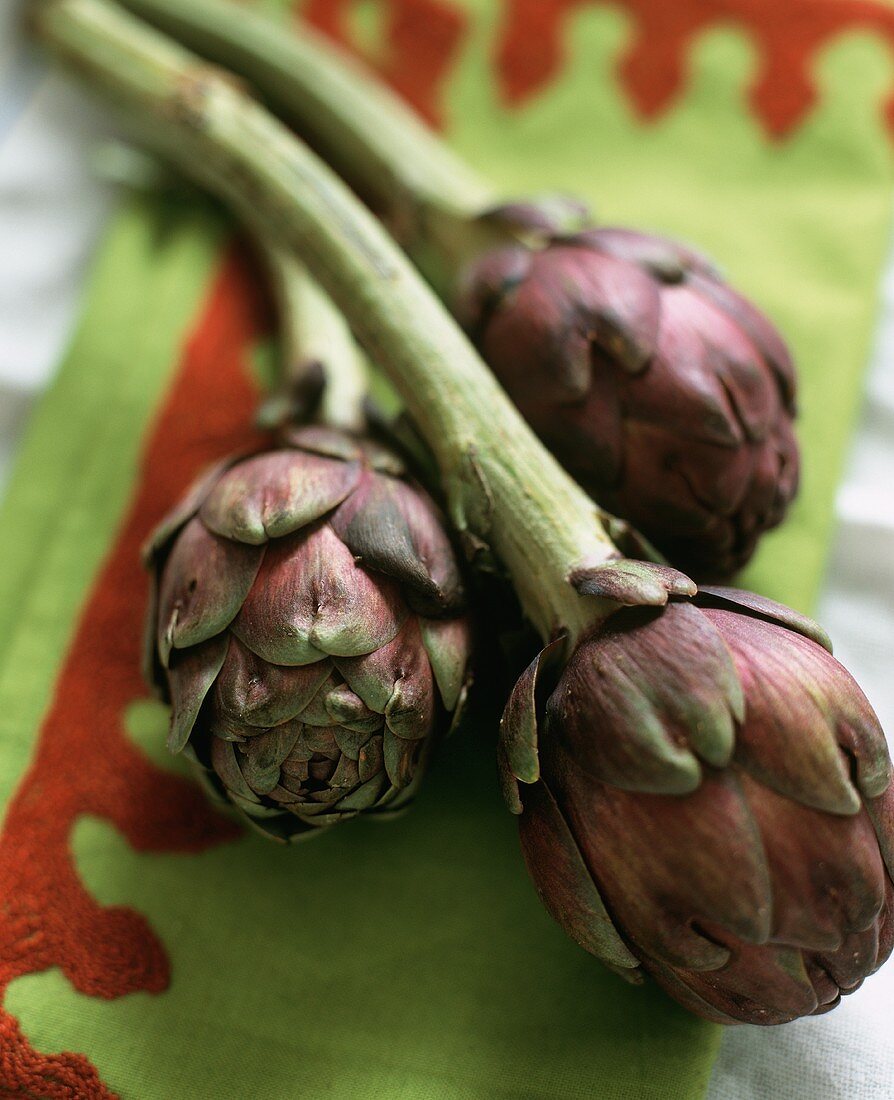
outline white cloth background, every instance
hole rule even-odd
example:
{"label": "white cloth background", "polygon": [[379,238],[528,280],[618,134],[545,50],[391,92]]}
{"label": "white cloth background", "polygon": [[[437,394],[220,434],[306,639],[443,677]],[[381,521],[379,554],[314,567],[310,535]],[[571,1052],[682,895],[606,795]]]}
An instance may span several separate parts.
{"label": "white cloth background", "polygon": [[[0,426],[0,490],[32,404],[51,379],[77,314],[84,273],[113,198],[95,176],[88,161],[106,122],[99,112],[62,78],[45,72],[15,32],[13,5],[0,10]],[[888,732],[894,731],[894,677],[890,668],[894,647],[894,253],[885,285],[875,355],[869,376],[866,404],[847,477],[838,498],[839,530],[819,615],[835,640],[837,654],[853,671],[872,700]],[[894,1096],[894,962],[830,1015],[773,1029],[739,1028],[726,1031],[709,1090],[709,1100],[892,1100]]]}

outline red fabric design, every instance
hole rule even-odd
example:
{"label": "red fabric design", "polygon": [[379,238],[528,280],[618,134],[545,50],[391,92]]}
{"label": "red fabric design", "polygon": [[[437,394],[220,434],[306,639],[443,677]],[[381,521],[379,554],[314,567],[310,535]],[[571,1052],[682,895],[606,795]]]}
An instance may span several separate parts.
{"label": "red fabric design", "polygon": [[[115,998],[134,991],[161,992],[169,985],[169,963],[165,950],[145,918],[128,907],[102,907],[86,891],[75,868],[69,841],[78,816],[89,813],[114,825],[137,852],[199,852],[240,835],[237,827],[214,811],[194,784],[156,768],[129,740],[121,724],[126,706],[147,693],[140,674],[140,645],[147,581],[140,564],[140,544],[202,466],[230,451],[258,442],[246,423],[255,397],[243,368],[245,351],[259,324],[260,310],[243,265],[231,257],[223,266],[184,353],[182,364],[145,448],[140,483],[122,527],[85,606],[54,688],[53,700],[41,728],[32,762],[9,806],[0,839],[0,996],[15,978],[58,966],[77,991],[96,997]],[[12,1016],[0,1009],[0,1095],[57,1098],[111,1098],[88,1059],[74,1054],[42,1055],[32,1049]]]}
{"label": "red fabric design", "polygon": [[[386,20],[384,33],[386,50],[385,57],[376,61],[382,76],[428,121],[439,128],[442,124],[441,93],[446,79],[458,61],[460,44],[464,38],[468,17],[453,4],[440,0],[385,0]],[[310,0],[303,8],[303,17],[342,45],[357,52],[350,33],[348,15],[355,0]]]}
{"label": "red fabric design", "polygon": [[[688,53],[699,33],[717,26],[735,27],[744,31],[755,45],[760,59],[757,77],[749,92],[750,108],[772,138],[786,137],[806,119],[818,96],[813,68],[820,52],[843,32],[865,30],[878,34],[894,50],[894,9],[878,0],[661,0],[613,0],[612,5],[629,14],[633,25],[631,45],[619,65],[619,80],[642,119],[653,119],[666,111],[686,88]],[[510,104],[519,105],[544,88],[559,75],[565,61],[563,30],[566,17],[592,0],[505,0],[505,15],[497,50],[496,62],[503,95]],[[894,128],[894,96],[884,106],[887,123]]]}

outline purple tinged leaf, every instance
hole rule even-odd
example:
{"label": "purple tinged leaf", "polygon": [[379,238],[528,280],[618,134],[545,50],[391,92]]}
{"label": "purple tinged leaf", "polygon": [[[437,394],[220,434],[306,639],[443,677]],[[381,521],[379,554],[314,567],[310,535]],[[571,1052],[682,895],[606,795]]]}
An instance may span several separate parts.
{"label": "purple tinged leaf", "polygon": [[512,689],[500,722],[500,746],[511,774],[519,781],[528,784],[533,784],[541,777],[538,750],[538,684],[545,671],[554,667],[565,646],[565,637],[554,640],[542,650],[521,675]]}
{"label": "purple tinged leaf", "polygon": [[[236,751],[242,754],[242,770],[253,791],[267,794],[279,782],[281,766],[292,751],[301,734],[301,726],[297,723],[289,723],[273,729],[252,739]],[[260,777],[263,777],[264,786],[260,786]],[[257,775],[259,782],[254,781]]]}
{"label": "purple tinged leaf", "polygon": [[570,576],[570,582],[580,595],[606,598],[625,606],[649,605],[662,606],[666,604],[670,596],[693,596],[697,590],[695,583],[684,574],[667,565],[628,559],[616,559],[593,566],[584,566],[574,570]]}
{"label": "purple tinged leaf", "polygon": [[281,763],[281,783],[291,791],[299,792],[308,780],[309,776],[309,762],[313,753],[302,742],[305,728],[296,722],[300,734],[288,757]]}
{"label": "purple tinged leaf", "polygon": [[[352,812],[343,812],[337,808],[341,806],[341,802],[325,807],[330,813],[319,814],[315,814],[311,817],[307,817],[305,824],[310,826],[315,829],[329,828],[330,825],[334,825],[344,821],[350,821],[356,814]],[[305,813],[301,812],[302,821],[305,820]]]}
{"label": "purple tinged leaf", "polygon": [[406,677],[396,680],[391,698],[386,706],[386,727],[400,737],[410,740],[421,738],[431,733],[434,727],[434,707],[433,686],[430,678],[422,675],[411,678]]}
{"label": "purple tinged leaf", "polygon": [[[571,304],[570,325],[566,331],[566,336],[579,331],[588,343],[604,351],[627,372],[636,374],[643,370],[656,351],[661,306],[658,289],[651,278],[643,272],[608,255],[586,250],[555,248],[537,257],[544,268],[549,259],[549,267],[544,274],[546,285]],[[583,396],[586,387],[581,387],[576,396]]]}
{"label": "purple tinged leaf", "polygon": [[825,1014],[840,1003],[841,995],[840,988],[820,962],[818,957],[803,953],[802,958],[805,971],[813,987],[817,1005],[812,1014],[817,1015]]}
{"label": "purple tinged leaf", "polygon": [[890,778],[890,763],[883,735],[872,710],[852,678],[827,651],[811,640],[775,623],[725,610],[705,608],[699,612],[713,623],[730,648],[745,690],[747,705],[746,719],[737,741],[736,760],[745,770],[775,790],[799,802],[833,814],[855,815],[861,807],[860,795],[852,783],[848,761],[840,749],[845,747],[855,760],[857,781],[868,793],[885,788]]}
{"label": "purple tinged leaf", "polygon": [[575,196],[558,193],[549,193],[526,199],[501,203],[479,215],[479,220],[482,224],[495,226],[501,236],[508,234],[532,238],[536,241],[555,234],[576,232],[592,225],[592,213],[588,205]]}
{"label": "purple tinged leaf", "polygon": [[341,795],[352,790],[358,786],[360,780],[359,775],[358,762],[345,755],[342,755],[329,781],[330,788]]}
{"label": "purple tinged leaf", "polygon": [[288,425],[284,432],[289,445],[297,450],[339,460],[345,463],[363,464],[364,456],[364,447],[357,438],[340,430],[317,424]]}
{"label": "purple tinged leaf", "polygon": [[877,969],[879,950],[879,923],[875,921],[867,927],[847,936],[839,949],[833,952],[818,953],[812,957],[842,993],[849,993],[859,988],[866,976],[871,974]]}
{"label": "purple tinged leaf", "polygon": [[591,387],[591,348],[601,349],[627,372],[640,372],[654,353],[657,342],[660,311],[659,289],[649,275],[612,257],[579,247],[556,245],[534,255],[529,276],[495,307],[481,339],[482,353],[500,377],[504,369],[513,371],[509,383],[514,397],[521,402],[547,391],[554,402],[580,401]]}
{"label": "purple tinged leaf", "polygon": [[399,789],[404,787],[412,780],[414,763],[418,744],[417,740],[406,740],[392,733],[391,729],[386,726],[383,736],[383,751],[385,771],[392,785]]}
{"label": "purple tinged leaf", "polygon": [[223,783],[231,797],[237,797],[245,800],[253,804],[260,804],[260,799],[248,784],[239,763],[237,755],[238,750],[234,747],[233,743],[216,738],[211,738],[211,759],[213,768]]}
{"label": "purple tinged leaf", "polygon": [[374,808],[379,801],[386,784],[384,773],[373,776],[356,787],[337,802],[336,806],[340,813],[361,812]]}
{"label": "purple tinged leaf", "polygon": [[270,545],[257,578],[232,628],[241,641],[265,660],[281,665],[303,665],[319,660],[324,656],[355,656],[368,653],[394,639],[407,613],[394,582],[382,577],[374,579],[354,562],[352,555],[327,524],[280,539]]}
{"label": "purple tinged leaf", "polygon": [[752,441],[759,441],[765,438],[769,429],[784,413],[783,405],[769,367],[748,334],[721,310],[691,289],[689,285],[667,291],[662,299],[663,322],[670,326],[687,326],[696,334],[702,346],[701,359],[705,372],[715,376],[720,382],[734,410],[745,437]]}
{"label": "purple tinged leaf", "polygon": [[280,772],[279,766],[265,761],[250,751],[246,753],[241,750],[246,746],[239,746],[236,751],[236,758],[248,786],[259,796],[266,796],[278,784]]}
{"label": "purple tinged leaf", "polygon": [[312,790],[306,793],[306,798],[311,801],[302,803],[302,809],[309,811],[317,808],[321,811],[331,811],[334,803],[341,797],[344,792],[340,789],[328,786],[323,789]]}
{"label": "purple tinged leaf", "polygon": [[218,636],[177,655],[167,674],[172,707],[169,733],[167,745],[170,752],[176,754],[182,750],[188,741],[204,701],[224,663],[227,654],[228,640],[226,636]]}
{"label": "purple tinged leaf", "polygon": [[[708,1000],[700,996],[692,989],[688,983],[691,976],[685,969],[675,970],[650,960],[648,967],[648,972],[658,985],[686,1010],[703,1019],[719,1025],[732,1025],[743,1021],[723,1012]],[[706,975],[707,980],[716,979],[716,975],[709,971]]]}
{"label": "purple tinged leaf", "polygon": [[292,790],[290,786],[280,783],[270,792],[270,798],[280,807],[291,812],[292,808],[300,803],[301,797],[301,792]]}
{"label": "purple tinged leaf", "polygon": [[182,757],[187,760],[203,791],[211,802],[220,808],[226,809],[232,804],[219,778],[211,767],[199,760],[193,749],[192,745],[188,743],[182,753]]}
{"label": "purple tinged leaf", "polygon": [[242,817],[258,832],[266,833],[269,826],[269,822],[274,821],[281,816],[281,810],[275,807],[264,805],[255,800],[244,798],[240,795],[228,791],[227,800],[236,807]]}
{"label": "purple tinged leaf", "polygon": [[[882,855],[887,867],[889,878],[894,879],[894,783],[890,783],[883,793],[867,800],[866,807],[874,826]],[[894,909],[889,919],[894,932]]]}
{"label": "purple tinged leaf", "polygon": [[356,492],[347,499],[332,518],[332,527],[358,560],[366,568],[387,574],[430,600],[435,608],[454,607],[462,597],[462,584],[455,556],[445,531],[443,519],[430,499],[419,490],[405,482],[379,475],[367,474]]}
{"label": "purple tinged leaf", "polygon": [[[547,709],[547,729],[579,752],[580,766],[596,778],[625,790],[684,795],[697,789],[702,778],[702,767],[685,742],[679,745],[665,725],[662,715],[640,688],[630,670],[620,666],[612,668],[612,654],[603,651],[588,661],[584,655],[567,669],[558,688],[551,697]],[[593,698],[597,693],[599,702],[594,705]]]}
{"label": "purple tinged leaf", "polygon": [[766,366],[756,357],[735,357],[733,347],[710,347],[707,356],[714,367],[749,441],[754,444],[765,442],[781,413],[780,402],[772,387],[766,384]]}
{"label": "purple tinged leaf", "polygon": [[522,814],[524,807],[519,786],[519,782],[513,773],[502,741],[498,744],[497,756],[498,777],[501,791],[509,811],[516,816]]}
{"label": "purple tinged leaf", "polygon": [[221,477],[202,505],[201,518],[208,528],[221,536],[243,543],[259,545],[270,539],[287,535],[321,518],[340,504],[359,483],[360,465],[289,450],[277,450],[250,458],[233,467]]}
{"label": "purple tinged leaf", "polygon": [[730,449],[742,446],[746,437],[735,408],[710,356],[703,331],[703,305],[684,287],[675,287],[664,291],[661,301],[661,323],[656,352],[646,371],[628,383],[625,392],[629,420],[659,426],[678,452],[684,452],[688,439]]}
{"label": "purple tinged leaf", "polygon": [[198,519],[192,519],[178,536],[162,573],[159,592],[158,628],[157,644],[161,663],[167,667],[172,649],[182,649],[197,645],[222,632],[235,618],[257,575],[264,553],[262,548],[248,547],[222,539],[208,532]]}
{"label": "purple tinged leaf", "polygon": [[699,606],[713,607],[723,607],[776,623],[798,633],[820,645],[831,654],[833,650],[831,641],[819,623],[787,606],[747,590],[724,586],[700,585],[697,601]]}
{"label": "purple tinged leaf", "polygon": [[890,878],[890,869],[886,884],[886,896],[884,906],[879,919],[878,936],[878,950],[874,970],[882,966],[891,956],[894,951],[894,881]]}
{"label": "purple tinged leaf", "polygon": [[330,817],[336,802],[338,802],[344,792],[330,787],[322,791],[307,791],[307,801],[300,803],[301,813],[318,817]]}
{"label": "purple tinged leaf", "polygon": [[[247,737],[260,734],[262,727],[248,727],[243,724],[217,712],[211,707],[208,714],[208,730],[221,739],[238,743],[245,741]],[[230,638],[231,645],[235,639]]]}
{"label": "purple tinged leaf", "polygon": [[[627,425],[629,445],[638,456],[637,462],[628,464],[624,481],[614,496],[615,507],[622,509],[634,520],[664,532],[662,543],[665,552],[672,556],[682,556],[692,563],[686,568],[715,568],[719,554],[728,557],[736,551],[736,529],[725,515],[731,504],[727,486],[724,482],[732,466],[738,464],[739,450],[728,454],[737,456],[733,462],[726,462],[716,446],[691,440],[686,444],[686,461],[678,460],[676,443],[670,443],[665,430],[631,420]],[[661,469],[660,477],[655,476],[656,469]]]}
{"label": "purple tinged leaf", "polygon": [[333,719],[327,706],[328,693],[342,683],[340,675],[333,667],[330,672],[317,691],[306,703],[297,719],[308,727],[319,727],[328,728],[333,725]]}
{"label": "purple tinged leaf", "polygon": [[422,640],[418,619],[410,615],[394,639],[369,654],[354,658],[340,658],[336,660],[337,667],[347,683],[372,711],[386,715],[388,724],[395,733],[407,738],[418,738],[430,733],[434,723],[434,687],[431,669]]}
{"label": "purple tinged leaf", "polygon": [[[325,698],[325,707],[332,721],[338,728],[350,731],[356,731],[355,735],[363,739],[382,727],[382,716],[370,710],[363,701],[344,683],[329,690]],[[349,753],[356,760],[356,753]],[[358,747],[362,742],[357,740]]]}
{"label": "purple tinged leaf", "polygon": [[772,881],[773,907],[772,940],[823,952],[837,952],[850,934],[862,932],[875,923],[884,901],[886,874],[871,821],[865,812],[846,817],[811,809],[778,794],[746,775],[741,778],[742,786],[761,834]]}
{"label": "purple tinged leaf", "polygon": [[302,809],[300,816],[305,823],[314,829],[324,829],[350,818],[354,814],[341,812],[331,813],[322,813],[309,816],[306,810]]}
{"label": "purple tinged leaf", "polygon": [[382,736],[375,736],[370,738],[359,750],[357,757],[359,775],[361,782],[366,783],[374,777],[384,774],[384,752]]}
{"label": "purple tinged leaf", "polygon": [[420,619],[420,625],[422,641],[427,653],[444,708],[450,714],[456,710],[467,676],[472,646],[472,624],[468,617],[462,616],[448,619]]}
{"label": "purple tinged leaf", "polygon": [[272,727],[298,716],[310,702],[331,673],[331,662],[325,659],[314,664],[296,667],[271,664],[261,659],[234,637],[231,642],[226,661],[215,684],[215,709],[217,716],[249,726]]}
{"label": "purple tinged leaf", "polygon": [[381,796],[375,808],[376,817],[378,821],[388,821],[395,820],[403,816],[418,792],[421,773],[418,767],[407,786],[399,790],[389,785]]}
{"label": "purple tinged leaf", "polygon": [[544,783],[538,782],[525,792],[525,808],[520,820],[520,836],[522,851],[535,886],[547,910],[575,942],[608,965],[628,970],[638,968],[638,961],[622,940],[608,913],[571,833],[554,798]]}
{"label": "purple tinged leaf", "polygon": [[572,239],[621,260],[647,269],[657,278],[666,283],[677,283],[693,273],[699,273],[707,277],[716,277],[716,268],[712,261],[696,250],[674,240],[621,227],[602,227],[579,234]]}
{"label": "purple tinged leaf", "polygon": [[324,728],[312,726],[304,726],[301,740],[298,747],[312,754],[317,753],[326,754],[330,759],[337,758],[340,754],[336,737],[337,727],[331,726]]}
{"label": "purple tinged leaf", "polygon": [[[371,739],[371,735],[365,731],[351,730],[339,723],[335,728],[335,737],[339,750],[344,754],[358,761],[364,748]],[[379,720],[381,726],[381,716]]]}
{"label": "purple tinged leaf", "polygon": [[614,486],[622,479],[626,444],[625,410],[622,405],[616,369],[605,353],[596,348],[588,348],[591,384],[586,396],[581,400],[563,403],[560,394],[553,394],[546,385],[527,395],[522,394],[514,377],[503,378],[520,411],[549,448],[561,456],[566,468],[585,482],[604,490]]}
{"label": "purple tinged leaf", "polygon": [[484,325],[488,323],[493,313],[526,277],[530,271],[533,254],[529,248],[514,245],[503,248],[493,249],[461,273],[457,290],[455,315],[463,328],[469,333],[473,340],[477,340]]}
{"label": "purple tinged leaf", "polygon": [[[734,946],[734,955],[721,971],[702,973],[673,971],[650,967],[659,984],[684,1004],[703,1015],[722,1023],[743,1022],[765,1025],[781,1024],[814,1012],[818,1004],[817,993],[806,969],[802,953],[796,948],[772,945],[757,946],[739,943]],[[691,1000],[687,998],[683,989],[689,990]],[[707,1012],[701,1006],[711,1006]]]}
{"label": "purple tinged leaf", "polygon": [[[725,929],[737,939],[759,944],[766,943],[772,928],[772,888],[761,839],[740,785],[731,771],[708,773],[698,789],[685,797],[630,793],[593,782],[562,754],[555,768],[561,771],[561,790],[556,792],[570,829],[609,912],[637,957],[694,970],[716,970],[728,959],[728,945],[718,943],[713,928]],[[702,930],[711,925],[710,937]]]}
{"label": "purple tinged leaf", "polygon": [[771,366],[784,402],[790,413],[794,412],[796,385],[795,368],[786,344],[774,326],[753,304],[724,282],[694,273],[689,280],[691,286],[699,295],[722,311],[744,330]]}
{"label": "purple tinged leaf", "polygon": [[547,723],[574,755],[579,767],[598,779],[626,790],[680,795],[695,791],[703,777],[699,759],[715,767],[724,767],[732,757],[736,724],[743,714],[742,688],[723,638],[697,609],[686,603],[674,603],[659,612],[643,609],[620,611],[611,617],[605,627],[581,643],[569,661],[547,705]]}

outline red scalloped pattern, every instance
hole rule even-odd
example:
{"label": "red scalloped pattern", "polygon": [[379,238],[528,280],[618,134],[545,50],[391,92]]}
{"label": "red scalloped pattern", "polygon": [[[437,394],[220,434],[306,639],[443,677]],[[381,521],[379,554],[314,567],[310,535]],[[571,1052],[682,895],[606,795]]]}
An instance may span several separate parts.
{"label": "red scalloped pattern", "polygon": [[[619,82],[640,117],[651,121],[667,111],[686,89],[688,56],[698,35],[717,26],[739,28],[752,40],[759,58],[757,76],[749,91],[750,108],[770,138],[781,139],[795,131],[806,119],[819,96],[814,69],[820,52],[843,33],[862,30],[877,34],[894,51],[894,8],[874,0],[623,0],[612,0],[611,6],[628,14],[633,24],[631,45],[619,63]],[[505,12],[495,57],[502,95],[509,104],[520,105],[544,89],[559,76],[566,60],[565,31],[566,18],[585,5],[592,6],[596,0],[505,0]],[[884,105],[887,126],[894,129],[894,95]]]}
{"label": "red scalloped pattern", "polygon": [[[55,685],[30,764],[8,808],[0,839],[0,997],[15,978],[57,967],[81,994],[111,999],[136,991],[161,993],[169,983],[169,959],[147,919],[129,907],[100,905],[88,892],[77,873],[70,845],[73,826],[86,813],[112,824],[137,852],[198,853],[239,836],[239,828],[213,810],[193,783],[159,769],[128,739],[121,720],[129,704],[147,694],[140,675],[140,643],[147,586],[139,555],[141,543],[203,465],[229,452],[257,442],[246,421],[255,399],[244,368],[245,353],[261,322],[261,311],[245,265],[231,256],[223,265],[184,352],[182,363],[145,446],[138,486],[120,531],[86,602]],[[86,1058],[77,1054],[46,1055],[33,1050],[11,1014],[0,1008],[0,1095],[107,1100],[113,1096]]]}
{"label": "red scalloped pattern", "polygon": [[[365,59],[374,63],[384,78],[431,124],[437,127],[442,126],[441,96],[445,82],[459,60],[459,52],[468,24],[468,16],[453,4],[442,0],[383,0],[385,11],[385,57]],[[344,47],[357,52],[349,27],[349,14],[356,0],[310,0],[302,8],[303,17]]]}

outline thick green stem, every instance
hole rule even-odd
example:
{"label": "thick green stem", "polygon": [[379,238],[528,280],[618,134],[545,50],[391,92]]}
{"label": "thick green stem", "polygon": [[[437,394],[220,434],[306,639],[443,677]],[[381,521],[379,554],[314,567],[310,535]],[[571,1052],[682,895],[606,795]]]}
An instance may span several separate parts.
{"label": "thick green stem", "polygon": [[569,582],[570,571],[617,555],[593,503],[540,444],[451,318],[383,228],[332,172],[287,129],[230,80],[106,0],[39,0],[33,12],[36,33],[143,125],[144,133],[185,171],[233,204],[242,215],[262,222],[265,233],[297,253],[343,313],[369,356],[387,372],[436,457],[453,519],[470,544],[490,546],[510,574],[526,612],[545,638],[565,629],[574,640],[609,608],[603,601],[578,596]]}
{"label": "thick green stem", "polygon": [[542,195],[506,207],[497,192],[428,128],[408,105],[376,75],[307,24],[297,20],[285,31],[282,24],[236,0],[117,0],[125,7],[204,57],[248,79],[278,116],[288,121],[371,206],[445,300],[453,301],[458,277],[471,261],[490,249],[516,241],[538,248],[553,229],[570,233],[591,223],[583,205],[564,195]]}
{"label": "thick green stem", "polygon": [[305,23],[285,31],[282,26],[246,4],[225,0],[119,0],[124,6],[202,55],[249,79],[275,111],[293,125],[398,231],[414,232],[406,223],[432,214],[472,218],[495,203],[494,190],[432,133],[411,109],[381,81]]}

